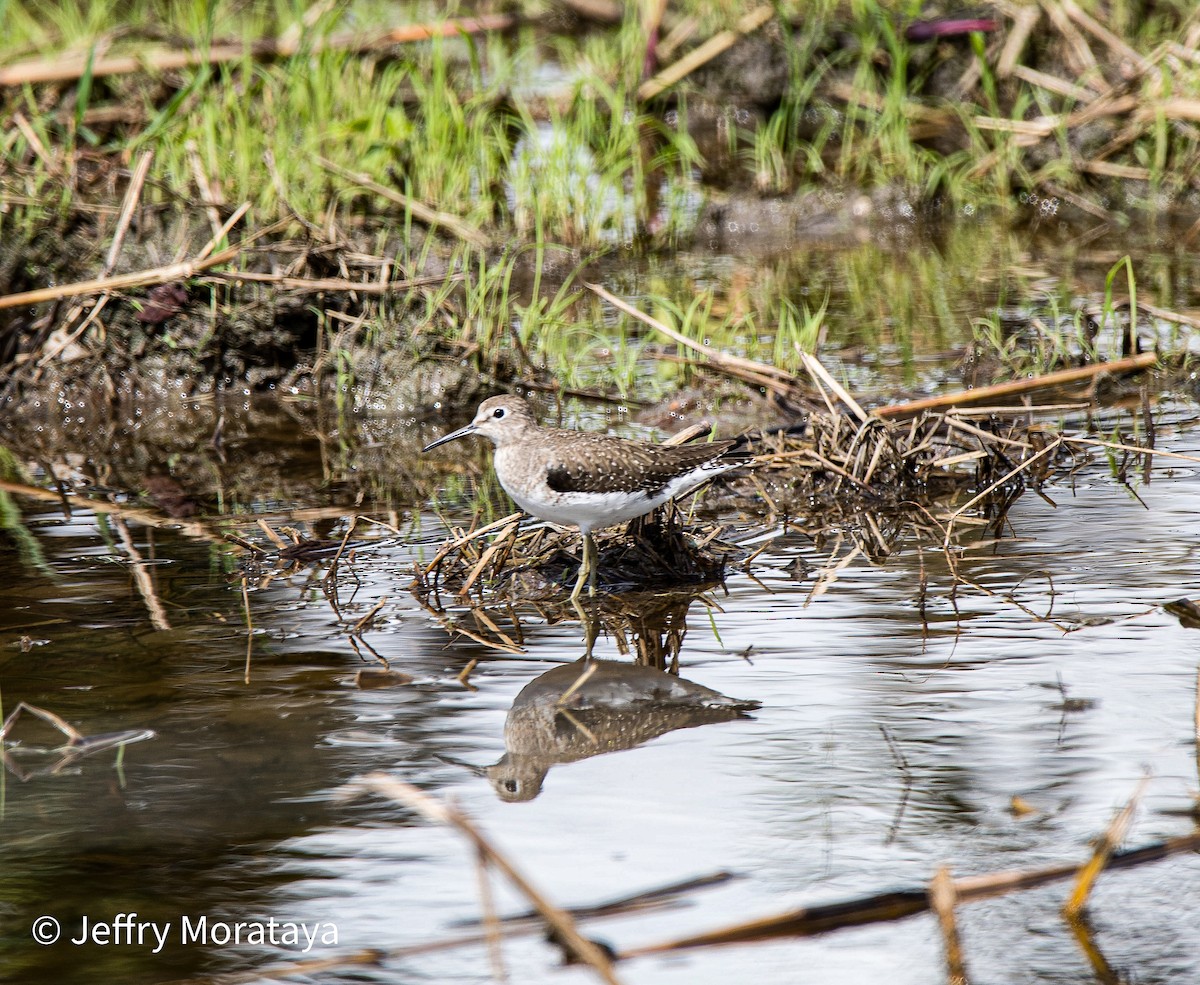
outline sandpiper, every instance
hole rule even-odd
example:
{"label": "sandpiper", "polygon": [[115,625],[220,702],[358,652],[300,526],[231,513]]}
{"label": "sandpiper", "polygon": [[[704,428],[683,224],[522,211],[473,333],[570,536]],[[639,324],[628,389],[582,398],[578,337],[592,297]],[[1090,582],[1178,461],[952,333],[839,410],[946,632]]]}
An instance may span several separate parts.
{"label": "sandpiper", "polygon": [[744,456],[733,458],[729,453],[737,441],[729,440],[690,445],[668,446],[596,433],[542,427],[537,424],[528,404],[518,396],[500,395],[483,401],[471,423],[426,445],[424,452],[473,433],[490,439],[495,447],[494,464],[499,483],[523,511],[546,521],[577,526],[584,537],[583,559],[571,599],[578,599],[586,579],[592,596],[596,587],[596,547],[591,532],[647,514],[670,499],[693,490],[711,478],[745,463]]}

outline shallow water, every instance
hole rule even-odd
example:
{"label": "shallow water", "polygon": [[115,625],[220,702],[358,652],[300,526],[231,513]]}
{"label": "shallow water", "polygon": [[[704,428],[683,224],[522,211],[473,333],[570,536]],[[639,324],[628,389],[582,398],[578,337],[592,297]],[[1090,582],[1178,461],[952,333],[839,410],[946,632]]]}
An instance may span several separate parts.
{"label": "shallow water", "polygon": [[[1198,778],[1193,720],[1200,637],[1159,606],[1200,592],[1196,468],[1164,461],[1130,492],[1098,465],[1046,488],[1056,507],[1029,493],[1013,505],[999,541],[981,531],[966,539],[960,570],[982,588],[954,592],[943,553],[908,533],[874,564],[859,553],[820,594],[787,570],[798,556],[820,569],[834,546],[794,532],[775,538],[750,568],[688,605],[679,676],[725,694],[763,703],[747,716],[675,729],[634,747],[546,766],[517,800],[483,773],[506,757],[505,719],[523,687],[584,654],[579,622],[525,621],[523,654],[506,655],[449,635],[408,593],[413,563],[431,558],[446,532],[428,502],[440,486],[445,519],[467,523],[474,483],[446,480],[449,469],[488,461],[484,450],[466,448],[424,470],[415,449],[443,428],[382,416],[363,423],[359,448],[317,438],[300,415],[249,402],[228,409],[226,457],[198,487],[210,512],[237,509],[338,539],[355,511],[391,521],[400,535],[360,525],[353,535],[376,542],[338,565],[336,607],[321,583],[328,561],[290,571],[263,564],[250,570],[248,631],[239,566],[209,527],[157,527],[102,518],[79,501],[69,518],[55,505],[5,493],[5,581],[0,590],[0,684],[6,713],[20,700],[52,711],[88,735],[151,728],[155,738],[80,759],[51,774],[58,735],[32,718],[16,725],[13,761],[33,778],[6,773],[0,791],[0,966],[9,980],[153,982],[436,941],[481,912],[473,859],[462,838],[378,797],[343,803],[336,794],[353,777],[381,769],[460,806],[554,902],[585,905],[724,869],[737,877],[687,896],[687,906],[585,924],[585,931],[623,951],[798,907],[924,885],[941,863],[959,876],[1082,861],[1115,812],[1150,775],[1128,845],[1189,833]],[[623,982],[796,981],[925,983],[945,977],[941,937],[930,916],[821,936],[634,960],[617,968]],[[1102,877],[1088,912],[1096,949],[1127,981],[1185,983],[1200,978],[1200,859],[1186,855]],[[1103,980],[1058,913],[1066,883],[959,908],[965,959],[974,982]],[[20,458],[40,485],[44,465],[64,463],[122,490],[172,460],[168,426],[146,443],[133,431],[102,452],[82,429],[53,455]],[[320,973],[318,981],[492,981],[485,949],[475,947]],[[514,937],[503,950],[511,981],[590,981],[537,937]],[[314,945],[223,942],[225,924],[272,920],[317,925]],[[88,926],[131,913],[166,930],[166,942],[71,943]],[[1191,406],[1164,405],[1159,447],[1200,455]],[[356,686],[356,672],[377,666],[367,647],[414,681],[377,690]],[[64,939],[43,947],[30,931],[41,914],[58,919]],[[205,407],[172,440],[202,446]],[[611,632],[597,640],[595,656],[629,662]],[[497,881],[500,911],[525,910],[527,903]],[[356,653],[350,630],[384,598]],[[228,528],[265,545],[264,533],[246,516]],[[206,918],[209,942],[182,942]],[[1036,810],[1020,817],[1009,808],[1017,796]],[[911,380],[911,362],[891,369]]]}

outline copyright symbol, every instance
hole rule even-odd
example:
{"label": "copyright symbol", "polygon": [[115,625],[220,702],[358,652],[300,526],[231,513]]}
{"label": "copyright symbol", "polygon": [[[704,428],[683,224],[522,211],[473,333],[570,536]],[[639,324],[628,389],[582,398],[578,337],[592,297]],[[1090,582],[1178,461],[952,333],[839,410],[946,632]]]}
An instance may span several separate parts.
{"label": "copyright symbol", "polygon": [[32,924],[32,935],[34,940],[43,945],[53,944],[58,940],[61,930],[59,922],[56,918],[47,915],[37,918]]}

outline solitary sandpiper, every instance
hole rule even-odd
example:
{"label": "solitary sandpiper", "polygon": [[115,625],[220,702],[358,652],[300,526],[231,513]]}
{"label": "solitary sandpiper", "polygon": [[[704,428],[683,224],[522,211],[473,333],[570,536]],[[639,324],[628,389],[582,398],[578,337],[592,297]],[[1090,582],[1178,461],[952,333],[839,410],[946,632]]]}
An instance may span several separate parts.
{"label": "solitary sandpiper", "polygon": [[586,579],[594,596],[596,585],[596,547],[591,532],[647,514],[670,499],[693,490],[711,478],[745,463],[743,455],[735,458],[730,453],[737,441],[729,440],[700,444],[669,446],[596,433],[542,427],[537,424],[528,404],[518,396],[500,395],[483,401],[471,423],[428,444],[423,452],[467,435],[478,434],[491,440],[495,447],[494,466],[500,484],[522,510],[545,521],[578,526],[584,538],[584,555],[571,599],[578,599]]}

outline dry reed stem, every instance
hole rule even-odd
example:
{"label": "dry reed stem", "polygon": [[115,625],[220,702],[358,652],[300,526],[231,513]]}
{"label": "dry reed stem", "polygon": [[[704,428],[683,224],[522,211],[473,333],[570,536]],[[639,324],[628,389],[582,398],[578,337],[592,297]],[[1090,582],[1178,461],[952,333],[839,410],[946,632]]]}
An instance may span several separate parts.
{"label": "dry reed stem", "polygon": [[518,511],[490,523],[471,532],[455,538],[445,543],[425,569],[425,574],[428,576],[440,562],[444,560],[448,555],[475,540],[514,521],[519,521],[526,514]]}
{"label": "dry reed stem", "polygon": [[982,500],[992,492],[1004,485],[1017,475],[1024,471],[1041,459],[1064,444],[1064,438],[1058,437],[1051,443],[999,478],[956,510],[950,517],[947,526],[943,546],[948,552],[949,548],[949,540],[955,523],[959,517]]}
{"label": "dry reed stem", "polygon": [[1100,74],[1099,65],[1087,42],[1079,32],[1068,16],[1062,5],[1054,0],[1041,0],[1041,5],[1054,26],[1066,42],[1065,49],[1066,60],[1068,64],[1077,75],[1084,78],[1089,86],[1101,93],[1109,92],[1111,88]]}
{"label": "dry reed stem", "polygon": [[774,5],[763,4],[741,17],[732,29],[719,32],[711,38],[642,84],[637,91],[637,100],[645,101],[655,97],[730,48],[744,35],[757,30],[775,15]]}
{"label": "dry reed stem", "polygon": [[474,866],[483,914],[483,923],[486,946],[492,973],[492,978],[501,985],[507,985],[508,976],[503,954],[503,933],[496,912],[494,896],[491,883],[487,855],[478,847],[474,853]]}
{"label": "dry reed stem", "polygon": [[167,517],[148,509],[115,504],[102,500],[74,499],[65,497],[58,491],[0,479],[0,491],[62,506],[65,515],[70,516],[72,505],[99,514],[106,514],[127,518],[152,527],[168,527],[190,537],[211,541],[223,541],[225,537],[208,529],[204,523]]}
{"label": "dry reed stem", "polygon": [[[1138,303],[1139,309],[1165,321],[1182,324],[1194,328],[1200,328],[1200,316],[1186,314],[1152,305],[1144,301],[1139,296]],[[1200,218],[1191,228],[1200,231]],[[1189,239],[1185,235],[1185,242]]]}
{"label": "dry reed stem", "polygon": [[[156,50],[132,55],[95,58],[89,67],[92,78],[141,72],[163,73],[206,64],[213,65],[240,60],[248,54],[257,59],[291,57],[303,51],[313,54],[323,51],[342,50],[361,52],[383,49],[396,45],[430,40],[434,38],[506,30],[517,25],[520,21],[512,15],[499,14],[455,19],[420,25],[403,25],[378,34],[344,33],[327,37],[304,38],[294,33],[282,38],[266,39],[250,43],[216,44],[203,48]],[[89,71],[88,59],[84,57],[65,57],[60,55],[24,61],[0,68],[0,87],[76,80]]]}
{"label": "dry reed stem", "polygon": [[456,807],[429,795],[414,786],[382,773],[371,773],[352,783],[349,789],[373,791],[418,812],[430,820],[453,827],[463,834],[488,865],[496,867],[533,905],[556,934],[561,943],[578,959],[592,968],[602,980],[612,985],[619,985],[611,960],[599,946],[581,935],[571,915],[551,903],[517,868],[514,864],[489,841],[468,817]]}
{"label": "dry reed stem", "polygon": [[246,622],[247,644],[243,680],[245,684],[249,685],[251,681],[251,668],[253,637],[253,630],[251,610],[248,588],[248,578],[244,575],[241,579],[241,590]]}
{"label": "dry reed stem", "polygon": [[1154,353],[1142,353],[1137,355],[1113,361],[1055,371],[1038,377],[966,390],[934,397],[876,408],[871,412],[878,417],[904,416],[926,410],[951,407],[997,397],[1012,396],[1038,389],[1091,379],[1103,374],[1115,374],[1143,370],[1155,364],[1159,357]]}
{"label": "dry reed stem", "polygon": [[1034,446],[1029,443],[1012,439],[993,434],[962,420],[947,415],[942,418],[948,428],[971,434],[987,442],[995,442],[1006,446],[1019,448],[1025,450],[1032,450]]}
{"label": "dry reed stem", "polygon": [[1079,437],[1063,437],[1062,441],[1067,444],[1103,447],[1150,456],[1156,456],[1191,462],[1200,462],[1200,456],[1196,456],[1162,450],[1146,446],[1136,446],[1102,439]]}
{"label": "dry reed stem", "polygon": [[131,174],[130,183],[127,189],[118,218],[112,241],[101,271],[101,276],[108,276],[115,267],[124,243],[125,238],[135,210],[139,202],[154,154],[153,150],[146,149],[140,154]]}
{"label": "dry reed stem", "polygon": [[999,78],[1007,78],[1013,74],[1024,48],[1033,29],[1041,18],[1041,11],[1035,4],[1020,6],[1005,13],[1014,21],[1007,33],[1004,46],[997,62],[996,73]]}
{"label": "dry reed stem", "polygon": [[458,593],[459,597],[466,597],[470,589],[499,550],[514,538],[520,524],[520,520],[516,520],[501,532],[491,544],[482,552],[478,561],[464,582]]}
{"label": "dry reed stem", "polygon": [[1087,104],[1098,98],[1094,92],[1052,75],[1019,64],[1009,73],[1027,83],[1081,103]]}
{"label": "dry reed stem", "polygon": [[[965,416],[1022,416],[1054,412],[1086,410],[1094,406],[1089,402],[1072,402],[1070,403],[1044,404],[974,406],[949,408],[947,412],[948,417],[957,418]],[[1139,300],[1139,306],[1143,306]]]}
{"label": "dry reed stem", "polygon": [[1128,832],[1137,805],[1150,777],[1143,777],[1128,802],[1114,817],[1109,827],[1097,843],[1092,857],[1079,869],[1075,885],[1063,907],[1063,913],[1070,920],[1080,916],[1096,880]]}
{"label": "dry reed stem", "polygon": [[0,309],[29,305],[71,297],[75,297],[137,287],[144,287],[192,278],[201,271],[230,261],[242,251],[244,245],[237,245],[207,257],[115,276],[23,292],[0,297]]}
{"label": "dry reed stem", "polygon": [[1144,72],[1151,66],[1143,56],[1115,34],[1100,24],[1084,11],[1072,0],[1061,0],[1062,9],[1071,20],[1109,48],[1118,58],[1130,61],[1139,71]]}
{"label": "dry reed stem", "polygon": [[212,231],[215,237],[222,226],[218,207],[219,203],[213,191],[212,184],[207,175],[195,141],[188,141],[185,146],[185,151],[192,173],[193,179],[199,192]]}
{"label": "dry reed stem", "polygon": [[382,609],[388,600],[388,595],[383,595],[372,608],[353,624],[350,630],[350,634],[354,636],[360,636],[371,623],[380,610]]}

